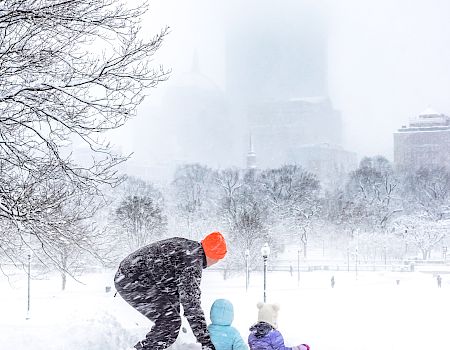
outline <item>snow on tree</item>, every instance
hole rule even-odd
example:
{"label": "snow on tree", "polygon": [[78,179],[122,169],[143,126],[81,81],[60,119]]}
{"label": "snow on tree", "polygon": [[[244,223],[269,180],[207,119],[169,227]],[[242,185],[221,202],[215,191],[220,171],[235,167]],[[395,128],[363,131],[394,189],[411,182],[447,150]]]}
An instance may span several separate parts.
{"label": "snow on tree", "polygon": [[288,230],[296,233],[303,247],[303,252],[305,258],[307,255],[307,246],[309,233],[311,229],[312,219],[316,217],[320,209],[319,193],[320,187],[319,181],[315,175],[296,165],[286,165],[279,168],[262,171],[259,177],[259,181],[264,200],[268,202],[274,221],[280,220],[284,223]]}
{"label": "snow on tree", "polygon": [[400,217],[394,221],[393,226],[394,232],[407,243],[413,245],[419,249],[422,255],[422,259],[425,260],[430,258],[431,252],[436,246],[444,240],[450,227],[450,220],[439,220],[441,221],[430,220],[429,213],[424,212],[413,215],[407,215]]}
{"label": "snow on tree", "polygon": [[161,192],[150,183],[138,178],[133,177],[129,177],[120,186],[115,193],[118,198],[113,202],[111,211],[109,214],[109,222],[105,230],[108,236],[123,253],[125,246],[127,252],[133,251],[161,237],[166,233],[167,227],[167,218],[164,212],[165,208],[164,199]]}
{"label": "snow on tree", "polygon": [[359,168],[351,173],[346,188],[348,198],[355,208],[359,208],[359,216],[365,219],[369,229],[377,230],[384,230],[388,222],[394,214],[402,210],[401,203],[397,194],[398,188],[398,180],[395,175],[392,166],[388,160],[381,156],[371,158],[367,157],[361,160]]}
{"label": "snow on tree", "polygon": [[[89,192],[85,192],[62,179],[59,171],[53,171],[55,167],[48,167],[47,174],[40,176],[40,172],[28,173],[26,177],[23,171],[17,172],[14,177],[0,177],[1,201],[0,221],[2,225],[2,233],[0,237],[1,253],[14,263],[25,263],[28,254],[32,253],[34,263],[57,266],[64,274],[70,272],[68,261],[81,251],[89,251],[95,255],[92,247],[97,231],[88,223],[102,202]],[[9,216],[5,211],[10,211]]]}
{"label": "snow on tree", "polygon": [[[86,215],[95,205],[88,207],[90,200],[86,197],[99,195],[99,184],[114,184],[119,180],[114,167],[127,158],[116,154],[104,136],[107,131],[118,128],[134,115],[147,90],[167,78],[167,73],[159,67],[155,69],[149,64],[167,32],[165,29],[151,39],[143,39],[139,24],[146,10],[145,4],[130,8],[118,0],[79,0],[75,1],[55,0],[5,0],[0,3],[0,218],[2,227],[8,227],[7,233],[2,229],[0,249],[13,261],[20,256],[24,246],[29,245],[30,235],[35,248],[53,257],[58,247],[57,240],[63,240],[75,247],[79,246],[80,236],[67,228],[70,223]],[[77,148],[81,143],[91,153],[82,161],[76,162]],[[81,206],[71,206],[77,200]],[[74,210],[63,210],[70,207]]]}
{"label": "snow on tree", "polygon": [[262,199],[259,190],[259,185],[257,181],[257,170],[226,169],[218,172],[217,179],[218,189],[220,198],[219,203],[220,208],[219,215],[225,223],[226,230],[228,235],[230,248],[229,253],[231,258],[226,261],[229,267],[243,267],[245,260],[245,252],[248,248],[250,256],[250,265],[257,261],[256,257],[260,257],[260,249],[265,242],[272,243],[268,228],[267,207],[266,203]]}
{"label": "snow on tree", "polygon": [[347,241],[347,254],[358,254],[361,259],[371,258],[375,260],[376,256],[386,257],[392,235],[388,225],[397,214],[403,210],[399,190],[399,180],[392,167],[391,163],[385,158],[381,156],[371,158],[367,157],[362,159],[358,168],[349,174],[344,188],[335,190],[322,199],[324,205],[323,218],[348,232]]}
{"label": "snow on tree", "polygon": [[402,195],[406,215],[394,225],[397,235],[405,241],[405,245],[411,243],[421,250],[423,260],[429,258],[432,250],[448,236],[448,221],[450,217],[450,173],[445,167],[421,167],[420,169],[404,174],[403,178]]}
{"label": "snow on tree", "polygon": [[215,196],[214,189],[215,174],[213,170],[206,166],[199,164],[187,164],[177,167],[171,186],[174,209],[174,216],[181,219],[181,225],[176,229],[188,234],[188,237],[195,239],[202,237],[206,231],[210,230],[215,219],[214,200]]}
{"label": "snow on tree", "polygon": [[443,167],[433,167],[431,168],[423,167],[414,172],[406,174],[404,182],[404,190],[405,206],[410,212],[417,211],[423,211],[427,213],[431,219],[437,221],[450,217],[450,171]]}

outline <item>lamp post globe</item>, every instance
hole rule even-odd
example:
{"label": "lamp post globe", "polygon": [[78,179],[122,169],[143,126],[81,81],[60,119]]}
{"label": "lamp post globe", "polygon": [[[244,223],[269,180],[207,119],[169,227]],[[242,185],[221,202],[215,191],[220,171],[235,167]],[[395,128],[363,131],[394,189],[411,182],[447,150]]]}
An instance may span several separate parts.
{"label": "lamp post globe", "polygon": [[270,254],[270,248],[268,244],[269,243],[264,243],[264,244],[261,249],[261,253],[263,257],[267,259]]}

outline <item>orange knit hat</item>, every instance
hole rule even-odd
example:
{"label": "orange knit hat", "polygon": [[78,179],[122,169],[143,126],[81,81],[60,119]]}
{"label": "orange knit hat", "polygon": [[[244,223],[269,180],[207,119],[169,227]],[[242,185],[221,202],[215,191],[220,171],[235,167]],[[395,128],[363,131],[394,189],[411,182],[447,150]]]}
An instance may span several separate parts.
{"label": "orange knit hat", "polygon": [[217,259],[219,260],[225,257],[227,250],[226,243],[224,238],[220,232],[212,232],[205,237],[201,242],[203,248],[206,256],[212,259]]}

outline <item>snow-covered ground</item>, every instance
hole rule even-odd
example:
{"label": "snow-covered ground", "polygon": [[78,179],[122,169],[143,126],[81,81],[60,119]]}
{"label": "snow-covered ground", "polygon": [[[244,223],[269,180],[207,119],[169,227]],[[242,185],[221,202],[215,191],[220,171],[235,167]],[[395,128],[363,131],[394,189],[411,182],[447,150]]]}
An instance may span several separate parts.
{"label": "snow-covered ground", "polygon": [[[317,271],[301,273],[299,288],[296,273],[292,276],[287,272],[268,272],[267,301],[280,303],[279,329],[284,336],[287,345],[296,345],[303,342],[310,343],[312,350],[403,350],[419,349],[450,350],[450,339],[448,333],[448,319],[450,315],[450,275],[443,275],[442,289],[438,289],[433,273],[411,273],[369,272],[364,273],[346,272]],[[70,280],[65,292],[60,292],[60,282],[57,275],[53,278],[31,281],[31,317],[26,321],[27,297],[26,275],[14,274],[7,280],[5,276],[0,276],[0,350],[128,350],[142,337],[152,324],[135,311],[118,296],[113,298],[114,290],[106,294],[105,287],[112,285],[113,271],[81,276],[82,285]],[[235,309],[234,325],[246,340],[249,326],[256,321],[257,313],[256,303],[263,299],[262,276],[256,273],[252,273],[249,291],[245,291],[245,280],[243,275],[235,276],[225,280],[220,272],[205,270],[202,284],[204,309],[209,317],[209,307],[216,298],[227,298],[233,302]],[[179,349],[187,349],[186,344],[194,341],[189,329],[186,333],[181,332],[177,342]],[[334,290],[330,286],[330,278],[334,274],[336,282]]]}

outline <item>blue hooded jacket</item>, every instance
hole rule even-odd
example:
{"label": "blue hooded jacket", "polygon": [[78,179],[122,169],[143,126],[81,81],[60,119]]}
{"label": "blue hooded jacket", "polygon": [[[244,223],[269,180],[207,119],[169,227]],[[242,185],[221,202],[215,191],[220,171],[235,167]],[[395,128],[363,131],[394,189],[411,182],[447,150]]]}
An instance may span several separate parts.
{"label": "blue hooded jacket", "polygon": [[208,329],[212,342],[217,350],[248,350],[248,347],[237,330],[231,326],[234,316],[233,306],[230,301],[223,299],[217,299],[213,304],[210,311],[210,318],[212,323],[208,327]]}

